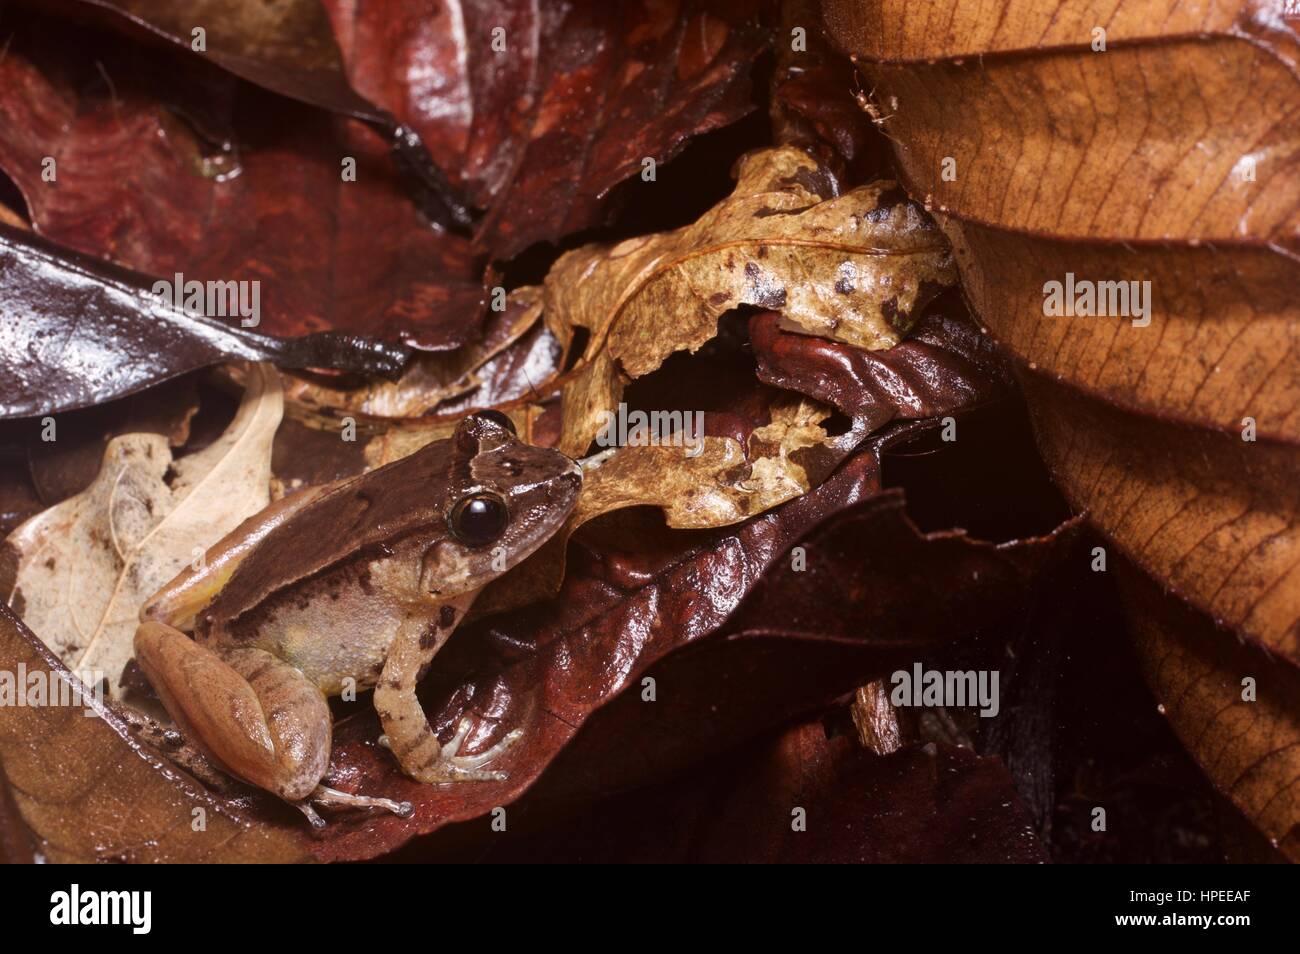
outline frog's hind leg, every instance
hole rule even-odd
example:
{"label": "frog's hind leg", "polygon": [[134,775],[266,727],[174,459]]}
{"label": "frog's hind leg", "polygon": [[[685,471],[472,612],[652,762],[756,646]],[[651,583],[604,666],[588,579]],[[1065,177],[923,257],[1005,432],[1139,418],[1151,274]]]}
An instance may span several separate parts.
{"label": "frog's hind leg", "polygon": [[392,750],[405,774],[421,782],[434,783],[468,780],[501,780],[507,778],[505,772],[486,770],[483,766],[511,745],[521,734],[516,731],[484,753],[462,756],[457,753],[470,728],[468,721],[462,721],[454,739],[445,747],[440,745],[416,695],[416,686],[421,675],[453,630],[472,601],[473,593],[466,598],[444,604],[433,621],[405,624],[392,644],[374,694],[374,701],[385,735],[381,741]]}
{"label": "frog's hind leg", "polygon": [[219,656],[166,624],[147,622],[138,627],[135,638],[136,659],[185,736],[220,767],[235,776],[267,790],[292,803],[310,796],[327,770],[331,744],[332,718],[324,695],[295,668],[261,649],[232,649]]}

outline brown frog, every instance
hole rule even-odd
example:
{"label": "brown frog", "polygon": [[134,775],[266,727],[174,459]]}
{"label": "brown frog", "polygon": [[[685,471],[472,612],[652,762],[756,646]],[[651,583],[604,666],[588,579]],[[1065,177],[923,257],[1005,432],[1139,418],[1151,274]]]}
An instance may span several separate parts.
{"label": "brown frog", "polygon": [[323,823],[311,803],[379,808],[409,815],[409,803],[339,792],[321,784],[329,763],[332,723],[326,697],[372,687],[385,743],[408,776],[429,784],[505,777],[486,766],[519,736],[516,730],[480,754],[459,754],[470,725],[463,720],[451,742],[440,745],[416,696],[416,683],[484,586],[530,555],[561,526],[576,502],[582,481],[580,466],[560,452],[521,443],[506,415],[490,411],[466,418],[451,437],[365,475],[292,495],[251,518],[208,551],[201,569],[182,573],[145,604],[135,639],[136,659],[184,735],[219,767],[298,806],[316,826]]}

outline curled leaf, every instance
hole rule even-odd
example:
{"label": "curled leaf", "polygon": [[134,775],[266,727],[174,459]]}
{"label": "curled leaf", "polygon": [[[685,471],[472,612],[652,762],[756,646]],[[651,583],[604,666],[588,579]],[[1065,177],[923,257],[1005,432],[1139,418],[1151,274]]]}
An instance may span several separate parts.
{"label": "curled leaf", "polygon": [[[672,531],[639,510],[623,510],[575,536],[575,561],[554,601],[481,620],[449,642],[422,689],[435,729],[443,734],[468,715],[476,747],[506,726],[523,729],[523,737],[501,759],[511,778],[455,793],[402,778],[388,753],[373,744],[379,725],[366,706],[336,725],[336,777],[341,788],[379,791],[414,802],[413,818],[339,819],[316,845],[321,859],[369,857],[408,838],[513,802],[554,762],[546,797],[568,802],[646,780],[832,700],[908,652],[954,637],[954,617],[971,627],[1023,599],[1025,583],[1050,564],[1069,528],[1043,537],[991,545],[955,532],[921,534],[905,517],[900,493],[879,495],[875,447],[867,447],[812,491],[741,524],[705,531]],[[634,688],[652,666],[682,660],[663,682],[679,688],[649,715]],[[569,757],[557,757],[584,724],[606,706],[623,711]],[[808,552],[818,554],[803,573],[792,569],[788,550],[805,538]],[[734,677],[748,691],[719,694],[719,684]]]}
{"label": "curled leaf", "polygon": [[[357,388],[333,387],[321,380],[289,376],[285,382],[285,400],[315,410],[395,418],[449,413],[438,406],[458,399],[476,406],[491,406],[508,399],[497,386],[503,377],[518,378],[518,383],[527,386],[531,375],[538,375],[534,385],[545,386],[555,367],[539,368],[530,359],[535,348],[547,346],[528,334],[540,325],[541,288],[527,285],[508,294],[504,310],[490,312],[477,339],[453,351],[417,353],[397,380],[369,382]],[[503,353],[516,350],[523,352],[521,368],[518,354],[509,356],[515,360],[506,360]],[[514,347],[526,336],[531,340],[518,349]],[[486,381],[489,386],[484,394],[476,394]]]}
{"label": "curled leaf", "polygon": [[[1300,105],[1300,37],[1275,5],[1239,0],[1211,4],[1082,2],[1067,9],[1050,0],[959,2],[927,14],[902,1],[827,0],[829,32],[856,58],[879,102],[889,102],[901,180],[932,209],[953,246],[963,285],[981,322],[1018,362],[1043,455],[1071,506],[1088,516],[1113,549],[1190,607],[1150,609],[1141,582],[1126,587],[1139,653],[1174,729],[1209,775],[1265,833],[1293,855],[1300,805],[1293,792],[1300,649],[1300,492],[1300,389],[1297,242],[1300,203],[1295,112]],[[1258,704],[1242,705],[1242,667],[1260,651],[1260,687]]]}
{"label": "curled leaf", "polygon": [[625,381],[655,371],[672,352],[697,349],[716,335],[719,316],[741,304],[779,311],[783,327],[872,349],[894,346],[932,295],[956,277],[944,240],[922,212],[891,182],[877,182],[840,195],[832,177],[801,149],[782,146],[743,157],[734,193],[684,229],[624,241],[614,246],[590,246],[564,254],[547,276],[545,319],[560,340],[570,341],[579,327],[590,333],[584,352],[585,367],[566,388],[564,448],[580,454],[594,435],[602,413],[616,406]]}

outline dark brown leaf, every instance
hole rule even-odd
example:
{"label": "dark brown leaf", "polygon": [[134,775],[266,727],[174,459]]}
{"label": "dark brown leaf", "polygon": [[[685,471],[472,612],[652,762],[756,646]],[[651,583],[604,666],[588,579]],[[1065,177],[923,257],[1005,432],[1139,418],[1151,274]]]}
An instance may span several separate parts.
{"label": "dark brown leaf", "polygon": [[[766,43],[763,34],[719,3],[682,0],[666,3],[587,0],[540,4],[503,0],[479,3],[444,0],[431,4],[409,0],[382,5],[326,0],[352,84],[419,132],[435,161],[475,205],[488,210],[477,231],[476,242],[496,258],[510,258],[536,242],[551,240],[599,223],[608,191],[641,171],[644,157],[663,164],[678,153],[690,137],[729,124],[749,112],[750,64]],[[503,30],[504,52],[492,48],[495,29]]]}
{"label": "dark brown leaf", "polygon": [[772,385],[798,391],[835,406],[847,416],[864,421],[872,431],[895,419],[917,419],[945,414],[979,405],[1005,394],[1011,386],[1010,378],[990,341],[978,332],[965,316],[957,317],[936,305],[901,342],[886,350],[869,351],[838,342],[782,330],[778,314],[766,312],[750,318],[750,338],[758,364],[758,378]]}
{"label": "dark brown leaf", "polygon": [[[187,0],[182,5],[169,0],[42,0],[30,5],[44,13],[56,13],[76,22],[106,26],[136,40],[163,44],[177,51],[197,54],[241,78],[282,95],[355,118],[381,121],[391,118],[348,86],[326,13],[316,0],[283,0],[271,4],[249,0]],[[194,29],[203,30],[203,49],[196,51]]]}
{"label": "dark brown leaf", "polygon": [[[729,746],[763,727],[828,703],[871,673],[955,635],[952,619],[963,619],[962,633],[1015,605],[1058,544],[1058,535],[995,546],[956,533],[920,534],[907,522],[898,493],[872,498],[878,491],[876,451],[869,448],[808,494],[739,526],[709,531],[670,531],[645,511],[624,511],[583,529],[563,589],[554,601],[480,622],[457,636],[423,687],[434,726],[444,733],[464,714],[474,720],[476,744],[507,727],[524,729],[524,738],[500,760],[511,780],[452,792],[411,782],[400,774],[390,756],[374,744],[379,725],[366,707],[336,727],[335,780],[343,788],[384,792],[417,805],[413,819],[337,817],[316,848],[321,858],[364,857],[389,849],[413,834],[482,815],[522,794],[594,711],[621,695],[622,712],[593,747],[554,767],[566,800],[610,791]],[[675,720],[672,727],[648,727],[636,692],[626,692],[658,661],[696,644],[711,646],[725,655],[678,666],[673,705],[655,710],[655,717]],[[782,556],[823,520],[857,504],[806,540],[808,571],[794,571]],[[755,675],[742,692],[719,696],[719,678],[750,671]]]}

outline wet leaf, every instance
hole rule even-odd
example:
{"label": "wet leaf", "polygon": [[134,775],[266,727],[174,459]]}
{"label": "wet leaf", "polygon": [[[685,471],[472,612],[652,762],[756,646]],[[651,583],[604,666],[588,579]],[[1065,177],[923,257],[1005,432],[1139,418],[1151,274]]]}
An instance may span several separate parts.
{"label": "wet leaf", "polygon": [[[1300,40],[1284,20],[1245,0],[1203,7],[1169,2],[1078,5],[1066,12],[1053,2],[960,4],[933,17],[898,4],[829,0],[826,23],[893,115],[883,128],[896,140],[902,179],[934,212],[953,245],[965,289],[982,323],[1018,361],[1044,456],[1071,505],[1087,514],[1112,547],[1191,608],[1150,609],[1140,582],[1127,587],[1140,655],[1175,730],[1215,783],[1270,837],[1293,854],[1300,802],[1289,794],[1297,771],[1287,753],[1300,705],[1294,678],[1300,659],[1300,538],[1296,530],[1300,390],[1297,240],[1300,199],[1294,114],[1300,95],[1295,66]],[[1273,688],[1267,698],[1243,708],[1238,669],[1259,650],[1272,655],[1258,677]],[[1094,26],[1105,23],[1105,55],[1093,51]],[[1053,293],[1070,299],[1068,310],[1048,306]],[[1083,289],[1106,297],[1087,307]],[[955,162],[955,175],[943,175],[944,156]]]}
{"label": "wet leaf", "polygon": [[762,32],[730,14],[727,5],[689,0],[668,3],[632,2],[613,4],[585,0],[541,5],[512,0],[477,3],[444,0],[431,4],[409,0],[383,5],[326,0],[353,86],[418,131],[436,162],[475,205],[488,211],[477,229],[476,242],[496,259],[509,259],[538,241],[552,240],[599,223],[607,194],[619,183],[642,172],[645,157],[665,164],[695,135],[723,126],[750,112],[749,74],[752,61],[767,42]]}
{"label": "wet leaf", "polygon": [[232,324],[191,314],[154,298],[148,278],[58,247],[25,231],[0,227],[0,418],[48,415],[98,404],[133,393],[196,368],[231,360],[274,361],[288,367],[340,367],[394,374],[406,360],[405,347],[332,333],[319,333],[291,339],[272,338]]}
{"label": "wet leaf", "polygon": [[249,0],[192,0],[181,7],[168,0],[45,0],[35,7],[45,14],[56,13],[76,22],[104,26],[145,45],[163,45],[174,54],[189,54],[191,61],[214,64],[245,81],[290,98],[365,122],[390,144],[393,157],[408,182],[413,200],[435,222],[467,228],[473,221],[464,199],[451,188],[413,129],[400,125],[391,114],[358,94],[347,81],[327,15],[318,0],[285,0],[272,4]]}
{"label": "wet leaf", "polygon": [[7,601],[72,671],[101,674],[116,698],[123,668],[133,655],[133,639],[142,603],[219,539],[269,502],[270,448],[282,411],[282,396],[273,369],[262,364],[255,374],[234,421],[218,441],[199,452],[174,460],[166,438],[156,434],[127,434],[108,443],[98,478],[85,492],[37,515],[17,528],[6,541],[18,553],[17,573]]}
{"label": "wet leaf", "polygon": [[1012,387],[1008,372],[991,342],[974,328],[966,315],[935,307],[902,342],[886,350],[868,351],[845,344],[782,330],[777,315],[761,313],[750,319],[750,339],[757,362],[757,377],[769,384],[803,393],[832,405],[873,431],[894,419],[920,419],[968,409],[1004,395]]}
{"label": "wet leaf", "polygon": [[614,246],[592,245],[563,255],[546,278],[545,320],[561,340],[568,342],[579,327],[589,332],[582,371],[566,386],[563,450],[581,454],[596,433],[604,413],[617,405],[625,382],[655,370],[675,351],[697,349],[716,335],[718,318],[728,310],[747,304],[781,312],[784,327],[876,350],[896,344],[933,293],[956,277],[944,241],[921,211],[890,182],[873,183],[840,195],[834,181],[810,156],[796,148],[784,146],[742,158],[734,194],[684,229],[627,240]]}
{"label": "wet leaf", "polygon": [[[39,42],[40,32],[29,21],[18,20],[0,64],[0,166],[22,191],[36,231],[75,249],[169,282],[242,282],[241,320],[256,307],[257,330],[278,336],[330,330],[404,340],[424,349],[445,351],[472,339],[486,303],[482,262],[464,238],[436,229],[414,207],[396,180],[384,140],[361,124],[304,107],[165,57],[145,57],[126,43],[104,50],[101,37],[72,34],[57,47]],[[46,181],[45,156],[55,159],[55,181]],[[348,175],[347,159],[355,163],[355,182]]]}

